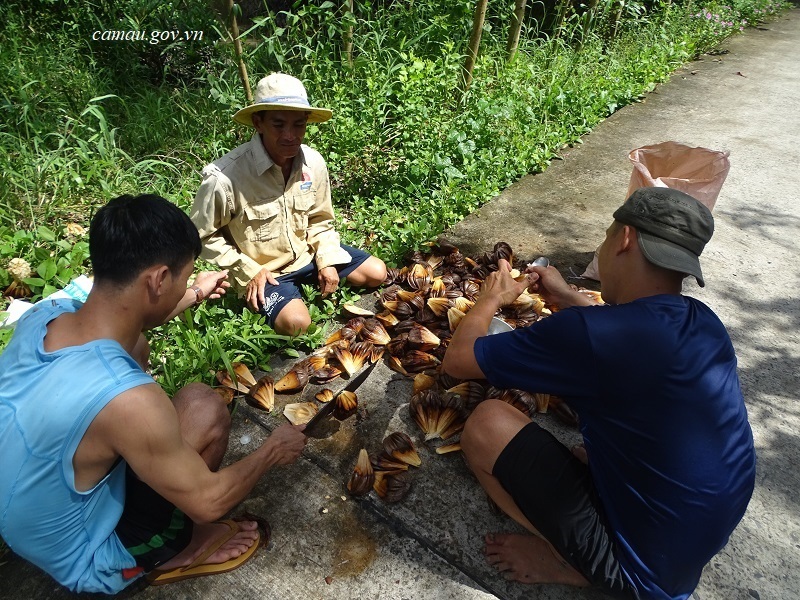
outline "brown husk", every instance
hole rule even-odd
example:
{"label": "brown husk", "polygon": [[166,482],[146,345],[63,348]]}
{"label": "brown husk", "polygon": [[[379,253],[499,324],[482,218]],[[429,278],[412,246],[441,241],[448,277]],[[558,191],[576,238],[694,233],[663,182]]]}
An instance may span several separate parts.
{"label": "brown husk", "polygon": [[336,404],[335,408],[333,410],[333,416],[340,421],[348,418],[356,413],[358,406],[358,401],[355,392],[345,390],[338,395],[335,400]]}
{"label": "brown husk", "polygon": [[451,444],[440,446],[436,449],[436,454],[445,454],[453,452],[461,451],[461,446],[460,441]]}
{"label": "brown husk", "polygon": [[421,466],[421,460],[415,448],[411,439],[407,434],[400,432],[394,432],[384,439],[383,444],[385,452],[403,463],[417,467]]}
{"label": "brown husk", "polygon": [[326,403],[333,399],[334,395],[333,391],[327,388],[324,388],[315,394],[315,397],[319,402]]}
{"label": "brown husk", "polygon": [[272,377],[265,375],[259,379],[249,391],[247,397],[250,404],[265,411],[272,411],[274,407],[274,381]]}
{"label": "brown husk", "polygon": [[375,481],[375,474],[366,449],[361,449],[359,453],[358,460],[350,479],[347,484],[347,488],[349,493],[354,496],[362,496],[368,493],[373,486]]}
{"label": "brown husk", "polygon": [[373,318],[366,321],[364,327],[359,334],[362,339],[370,342],[376,345],[386,345],[391,339],[381,322]]}

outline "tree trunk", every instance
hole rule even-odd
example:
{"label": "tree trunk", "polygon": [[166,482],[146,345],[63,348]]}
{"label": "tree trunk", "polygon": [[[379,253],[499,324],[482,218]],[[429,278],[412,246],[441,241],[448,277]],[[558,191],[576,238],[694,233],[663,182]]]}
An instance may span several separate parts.
{"label": "tree trunk", "polygon": [[474,15],[473,24],[463,76],[461,89],[462,95],[462,99],[468,90],[472,80],[472,73],[478,54],[481,36],[487,8],[488,0],[478,0]]}
{"label": "tree trunk", "polygon": [[598,0],[588,0],[587,4],[584,5],[585,11],[582,17],[583,26],[581,27],[580,46],[582,46],[591,33],[595,28],[598,19],[597,8]]}
{"label": "tree trunk", "polygon": [[512,18],[509,36],[507,44],[507,61],[511,63],[517,51],[522,24],[525,14],[526,4],[527,0],[516,0],[515,5],[514,13]]}
{"label": "tree trunk", "polygon": [[616,39],[619,32],[620,26],[622,21],[622,17],[623,11],[625,7],[625,0],[618,0],[617,7],[614,13],[614,18],[611,36],[612,40]]}
{"label": "tree trunk", "polygon": [[237,20],[234,10],[234,0],[228,0],[228,6],[231,23],[231,28],[234,44],[234,48],[237,60],[239,73],[246,95],[247,105],[252,104],[253,98],[246,67],[242,55],[242,48]]}
{"label": "tree trunk", "polygon": [[[352,50],[353,46],[353,26],[349,25],[344,32],[343,41],[343,53],[348,67],[353,67],[353,54]],[[354,0],[345,0],[345,9],[352,14],[354,13]]]}
{"label": "tree trunk", "polygon": [[567,16],[572,4],[572,0],[560,0],[558,6],[557,15],[553,32],[553,37],[558,38],[562,36]]}

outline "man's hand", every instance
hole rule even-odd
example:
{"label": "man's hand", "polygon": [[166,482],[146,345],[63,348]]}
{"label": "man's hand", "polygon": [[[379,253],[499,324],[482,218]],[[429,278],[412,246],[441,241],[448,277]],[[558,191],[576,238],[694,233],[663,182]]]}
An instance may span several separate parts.
{"label": "man's hand", "polygon": [[573,306],[584,306],[598,304],[586,296],[578,292],[565,281],[557,269],[551,265],[547,267],[529,267],[525,270],[533,283],[529,286],[530,291],[540,294],[547,304],[553,304],[563,309]]}
{"label": "man's hand", "polygon": [[318,274],[319,285],[323,296],[327,295],[334,292],[338,288],[338,284],[340,280],[336,267],[331,266],[319,269]]}
{"label": "man's hand", "polygon": [[485,375],[477,361],[474,351],[475,342],[480,337],[486,336],[493,317],[498,309],[511,303],[519,297],[531,282],[528,276],[519,283],[510,276],[511,267],[508,261],[501,259],[498,263],[498,270],[487,276],[481,287],[481,292],[474,306],[469,311],[454,332],[441,365],[442,370],[452,376],[462,379],[484,379]]}
{"label": "man's hand", "polygon": [[202,271],[197,274],[192,285],[198,286],[202,290],[204,299],[217,299],[224,295],[231,284],[227,281],[228,275],[228,269],[221,271]]}
{"label": "man's hand", "polygon": [[518,282],[510,276],[510,265],[506,260],[502,259],[498,263],[498,270],[491,273],[484,281],[481,288],[480,300],[492,301],[497,303],[497,308],[501,308],[510,304],[519,297],[532,282],[531,277],[526,277],[523,281]]}
{"label": "man's hand", "polygon": [[247,284],[245,298],[247,304],[254,312],[258,312],[265,303],[264,289],[267,282],[273,285],[278,285],[278,282],[269,270],[264,268]]}
{"label": "man's hand", "polygon": [[273,431],[265,443],[271,445],[271,453],[274,465],[285,465],[294,463],[301,454],[308,438],[302,432],[304,425],[296,426],[289,424],[284,424]]}

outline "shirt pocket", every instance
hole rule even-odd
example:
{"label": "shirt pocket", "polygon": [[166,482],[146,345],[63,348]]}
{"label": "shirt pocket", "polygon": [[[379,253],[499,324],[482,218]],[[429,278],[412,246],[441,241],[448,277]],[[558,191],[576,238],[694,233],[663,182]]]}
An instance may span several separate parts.
{"label": "shirt pocket", "polygon": [[276,201],[258,205],[248,205],[244,207],[244,212],[246,216],[246,221],[244,224],[244,235],[249,241],[256,242],[264,242],[277,238],[280,234],[280,203]]}
{"label": "shirt pocket", "polygon": [[293,195],[293,225],[299,237],[304,237],[304,232],[308,227],[309,217],[309,213],[314,207],[316,200],[316,189],[312,186],[302,190],[302,186],[298,186]]}

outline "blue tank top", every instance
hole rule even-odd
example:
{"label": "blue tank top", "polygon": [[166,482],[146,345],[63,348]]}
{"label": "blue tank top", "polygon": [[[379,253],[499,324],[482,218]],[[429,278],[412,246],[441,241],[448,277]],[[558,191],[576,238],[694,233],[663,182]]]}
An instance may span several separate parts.
{"label": "blue tank top", "polygon": [[628,579],[643,597],[660,600],[684,600],[697,586],[703,566],[722,548],[743,515],[755,485],[755,449],[737,374],[735,353],[725,327],[708,307],[693,298],[674,295],[659,295],[620,305],[573,308],[558,312],[528,328],[479,339],[475,345],[476,360],[494,386],[554,394],[564,397],[579,414],[592,479],[612,530],[617,557]]}
{"label": "blue tank top", "polygon": [[40,567],[72,591],[116,593],[132,582],[123,578],[122,569],[136,567],[135,561],[113,532],[121,516],[125,497],[125,464],[122,460],[92,490],[77,491],[74,483],[73,456],[83,436],[97,414],[117,395],[134,387],[154,382],[116,341],[100,340],[47,353],[43,346],[47,324],[61,314],[76,311],[80,304],[71,300],[50,300],[38,304],[20,319],[12,340],[0,357],[0,454],[3,466],[0,472],[0,535],[17,554]]}

